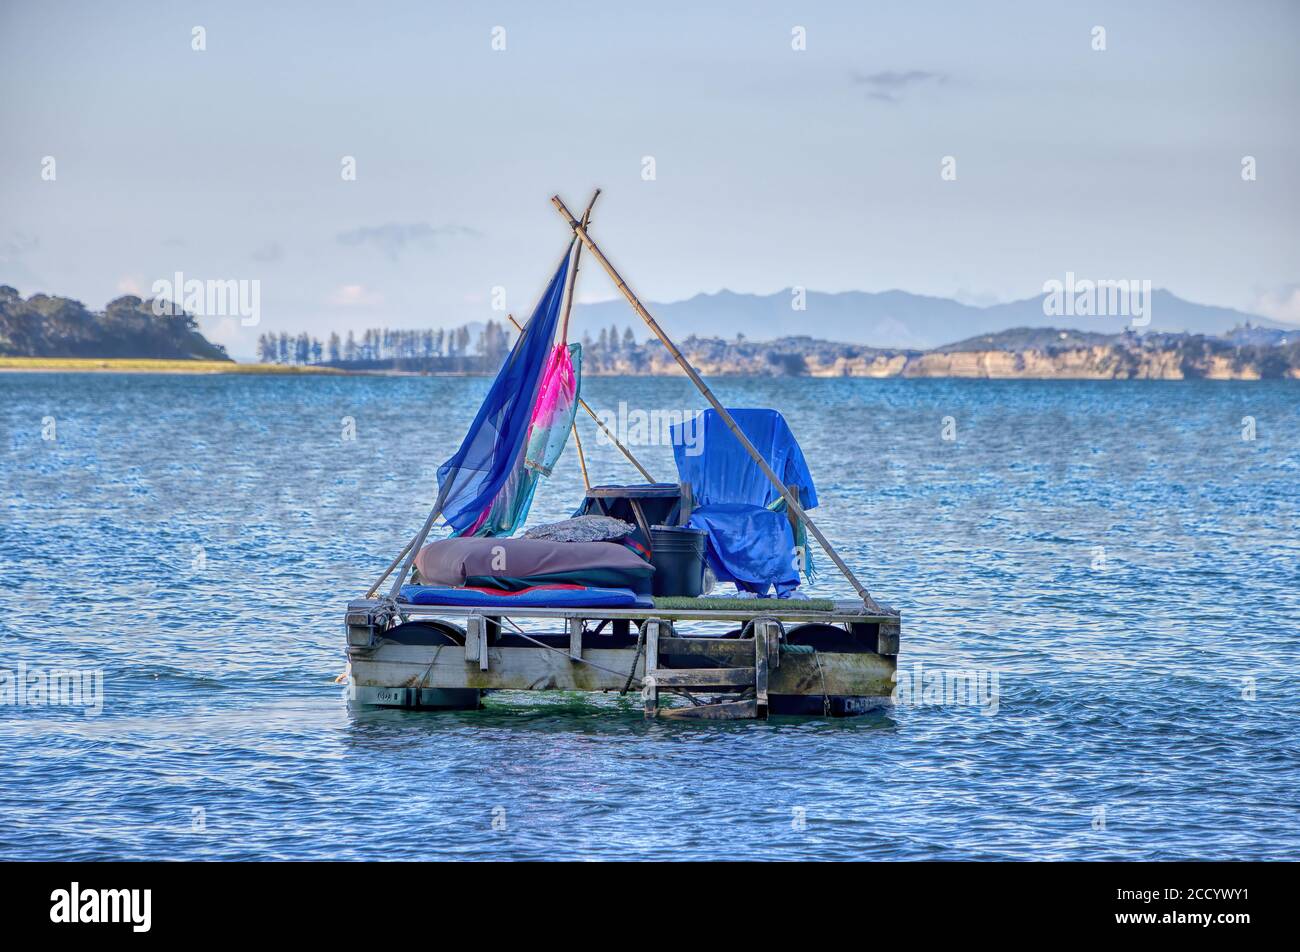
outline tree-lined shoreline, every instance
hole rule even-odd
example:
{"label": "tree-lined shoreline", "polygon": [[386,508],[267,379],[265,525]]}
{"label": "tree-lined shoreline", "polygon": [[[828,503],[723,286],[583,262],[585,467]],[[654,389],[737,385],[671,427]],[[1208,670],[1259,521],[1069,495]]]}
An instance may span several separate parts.
{"label": "tree-lined shoreline", "polygon": [[[183,312],[155,312],[151,301],[128,295],[110,302],[103,312],[91,312],[75,300],[36,294],[25,300],[12,287],[0,286],[0,370],[207,373],[360,373],[475,375],[494,374],[515,340],[514,329],[496,320],[450,328],[407,329],[375,328],[320,339],[310,334],[262,333],[256,364],[231,361],[224,348],[205,340],[193,318]],[[678,342],[683,353],[702,373],[712,376],[871,377],[955,377],[1001,379],[1300,379],[1300,333],[1246,323],[1223,334],[1151,333],[1106,333],[1025,326],[923,350],[834,342],[803,335],[756,342],[739,333],[732,339],[688,336]],[[681,372],[658,340],[636,341],[631,327],[613,325],[582,336],[582,373],[587,376],[659,376]]]}

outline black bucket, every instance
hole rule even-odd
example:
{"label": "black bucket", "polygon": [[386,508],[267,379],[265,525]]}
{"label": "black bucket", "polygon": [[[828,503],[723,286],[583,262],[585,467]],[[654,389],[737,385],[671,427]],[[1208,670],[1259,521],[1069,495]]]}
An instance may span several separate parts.
{"label": "black bucket", "polygon": [[655,596],[681,597],[699,597],[703,590],[707,533],[702,530],[671,526],[651,526],[652,563],[655,568],[652,591]]}

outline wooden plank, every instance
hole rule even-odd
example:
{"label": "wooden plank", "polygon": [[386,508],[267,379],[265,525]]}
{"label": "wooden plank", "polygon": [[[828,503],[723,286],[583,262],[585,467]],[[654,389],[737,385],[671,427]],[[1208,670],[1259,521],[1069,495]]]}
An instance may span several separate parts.
{"label": "wooden plank", "polygon": [[706,687],[746,686],[755,684],[755,669],[751,667],[740,667],[736,668],[692,669],[679,669],[659,668],[655,675],[657,687],[684,687],[689,688]]}
{"label": "wooden plank", "polygon": [[584,622],[580,619],[569,619],[569,651],[571,659],[579,662],[582,658],[584,635]]}
{"label": "wooden plank", "polygon": [[458,647],[445,646],[441,652],[429,646],[386,645],[367,659],[352,659],[352,681],[363,686],[396,687],[419,685],[423,688],[474,688],[494,690],[514,690],[617,691],[622,689],[635,654],[629,649],[587,649],[584,653],[585,663],[574,664],[564,650],[557,651],[529,648],[488,648],[490,663],[486,671],[475,664],[466,664]]}
{"label": "wooden plank", "polygon": [[873,653],[832,653],[824,652],[817,655],[786,655],[779,670],[771,673],[768,688],[770,694],[812,696],[821,697],[825,678],[825,693],[829,695],[865,696],[888,698],[894,689],[893,675],[896,669],[896,659]]}
{"label": "wooden plank", "polygon": [[[786,622],[814,621],[829,622],[898,622],[900,617],[897,613],[883,614],[854,610],[850,607],[861,603],[850,601],[835,601],[835,611],[800,610],[796,599],[747,600],[737,598],[737,607],[723,610],[710,609],[688,610],[633,608],[604,608],[582,609],[544,608],[492,609],[497,612],[508,611],[510,618],[580,618],[586,620],[617,619],[642,619],[651,614],[671,620],[724,621],[747,621],[757,617],[770,616]],[[479,607],[402,604],[401,611],[414,617],[467,617],[485,610]],[[382,607],[377,600],[361,600],[349,603],[348,612],[365,612]]]}
{"label": "wooden plank", "polygon": [[646,542],[652,556],[654,542],[650,527],[639,500],[636,497],[632,497],[627,500],[632,511],[634,519]]}
{"label": "wooden plank", "polygon": [[759,621],[754,626],[754,642],[755,664],[754,679],[755,695],[759,716],[765,715],[768,704],[768,692],[769,680],[768,657],[769,623],[765,621]]}
{"label": "wooden plank", "polygon": [[[531,647],[489,648],[490,664],[487,672],[466,663],[458,646],[401,645],[389,643],[376,648],[349,652],[353,683],[386,688],[419,685],[426,688],[470,688],[520,690],[621,691],[636,654],[634,649],[586,648],[583,658],[590,663],[574,664],[566,651]],[[769,694],[822,696],[824,675],[827,694],[888,697],[892,690],[895,659],[869,653],[820,653],[820,670],[812,655],[786,655],[780,668],[769,675]],[[635,676],[645,677],[644,659],[636,663]],[[745,640],[743,644],[753,652],[753,643]]]}
{"label": "wooden plank", "polygon": [[485,653],[485,629],[484,620],[481,615],[470,615],[467,619],[465,628],[466,632],[465,643],[465,659],[466,663],[479,662],[480,655]]}
{"label": "wooden plank", "polygon": [[665,719],[727,720],[752,719],[757,716],[757,703],[752,699],[678,708],[664,708],[659,711],[659,717]]}
{"label": "wooden plank", "polygon": [[[638,498],[670,498],[679,494],[679,488],[668,484],[654,486],[638,487]],[[622,498],[626,496],[627,487],[619,485],[620,486],[596,486],[586,492],[587,496],[593,498]],[[649,482],[653,484],[655,482],[647,477]]]}
{"label": "wooden plank", "polygon": [[752,646],[749,640],[713,638],[691,638],[670,636],[659,638],[659,653],[660,657],[671,656],[704,657],[722,664],[737,667],[750,665],[752,661]]}
{"label": "wooden plank", "polygon": [[877,637],[877,650],[880,655],[897,656],[899,652],[900,632],[900,626],[896,619],[892,622],[880,622]]}
{"label": "wooden plank", "polygon": [[660,624],[657,618],[646,621],[645,656],[643,691],[644,708],[646,716],[654,717],[658,706],[658,661]]}

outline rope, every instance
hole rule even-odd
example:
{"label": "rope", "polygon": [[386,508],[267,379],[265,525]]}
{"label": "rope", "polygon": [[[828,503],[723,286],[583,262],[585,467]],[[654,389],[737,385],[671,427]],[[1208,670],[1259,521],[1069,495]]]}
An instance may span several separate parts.
{"label": "rope", "polygon": [[445,644],[441,644],[436,647],[430,663],[414,686],[416,693],[415,702],[418,706],[419,700],[418,692],[423,686],[428,676],[431,672],[441,651]]}
{"label": "rope", "polygon": [[783,643],[786,639],[786,630],[784,625],[779,618],[771,615],[760,615],[750,619],[743,627],[741,631],[740,639],[744,639],[752,627],[759,621],[766,621],[774,623],[779,628],[779,640]]}
{"label": "rope", "polygon": [[831,714],[831,706],[829,696],[827,690],[825,677],[818,651],[814,650],[812,653],[818,669],[821,680],[823,703],[823,715],[829,717]]}
{"label": "rope", "polygon": [[712,703],[721,703],[717,701],[711,702],[707,702],[699,700],[691,693],[687,691],[671,689],[661,689],[665,693],[684,698],[690,702],[694,707],[707,706]]}
{"label": "rope", "polygon": [[[611,669],[583,658],[573,659],[567,651],[544,643],[530,636],[511,619],[503,616],[501,620],[507,623],[524,639],[538,646],[561,654],[570,659],[590,666],[594,668],[616,676],[622,675],[623,672]],[[634,679],[629,671],[629,683]],[[632,669],[635,670],[635,658]],[[642,682],[637,681],[638,685]]]}
{"label": "rope", "polygon": [[644,646],[644,638],[645,632],[644,623],[638,626],[638,638],[634,655],[631,666],[628,672],[627,679],[621,691],[619,692],[621,696],[626,695],[634,679],[634,672]]}

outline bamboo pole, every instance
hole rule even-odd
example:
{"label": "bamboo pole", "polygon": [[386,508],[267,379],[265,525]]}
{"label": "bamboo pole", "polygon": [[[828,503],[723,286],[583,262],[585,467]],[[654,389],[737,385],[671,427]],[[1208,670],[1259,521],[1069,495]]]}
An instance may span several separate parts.
{"label": "bamboo pole", "polygon": [[[561,325],[560,340],[567,344],[569,321],[573,303],[573,299],[582,248],[582,244],[578,243],[575,247],[573,260],[567,280],[566,297]],[[593,208],[602,191],[598,188],[594,193],[586,209],[583,214],[582,221],[584,228],[588,226]]]}
{"label": "bamboo pole", "polygon": [[572,427],[573,435],[580,465],[581,472],[584,484],[584,489],[588,491],[592,488],[585,460],[585,456],[581,440],[577,430],[576,420]]}
{"label": "bamboo pole", "polygon": [[[578,397],[578,404],[591,418],[596,424],[598,428],[602,431],[649,483],[655,483],[654,479],[630,451],[604,423],[582,398]],[[522,330],[521,326],[512,314],[507,314],[508,318],[517,330]]]}
{"label": "bamboo pole", "polygon": [[805,525],[837,567],[858,593],[869,610],[881,613],[881,608],[804,510],[793,493],[780,479],[690,363],[666,334],[587,233],[582,223],[575,218],[557,194],[551,200],[577,236],[606,271],[633,308],[670,353],[718,414],[760,469],[781,494],[789,508]]}
{"label": "bamboo pole", "polygon": [[[574,246],[573,259],[567,281],[566,295],[561,327],[560,338],[562,344],[567,346],[569,322],[573,304],[582,246],[580,242]],[[585,455],[575,419],[570,425],[580,465],[585,490],[590,490],[591,485],[585,460]],[[583,215],[582,221],[585,226],[589,224],[592,210],[601,192],[598,187],[594,193]]]}
{"label": "bamboo pole", "polygon": [[416,537],[412,537],[385,570],[379,578],[370,588],[366,593],[365,598],[368,599],[373,598],[379,588],[394,570],[409,551]]}
{"label": "bamboo pole", "polygon": [[444,502],[444,493],[440,492],[435,504],[421,529],[408,545],[404,564],[396,576],[389,592],[389,598],[395,599],[400,591],[405,578],[409,576],[410,569],[436,519],[441,513]]}

